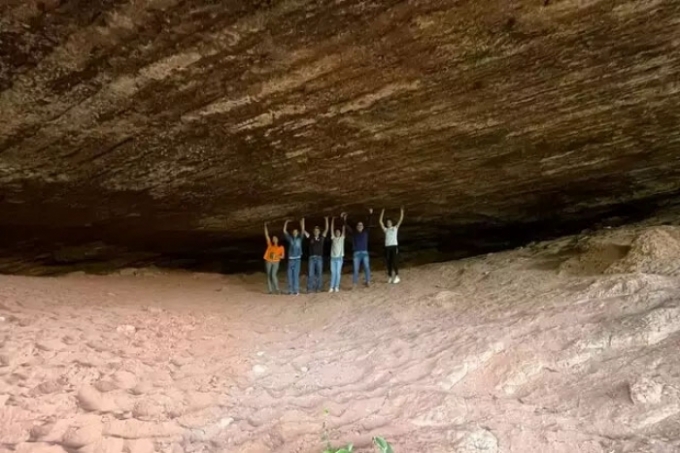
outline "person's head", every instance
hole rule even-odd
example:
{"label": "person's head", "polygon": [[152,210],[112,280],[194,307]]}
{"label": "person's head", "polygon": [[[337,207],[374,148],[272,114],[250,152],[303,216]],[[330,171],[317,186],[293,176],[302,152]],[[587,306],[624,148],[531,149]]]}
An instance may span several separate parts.
{"label": "person's head", "polygon": [[319,237],[321,231],[319,226],[315,226],[313,230],[313,233],[314,237]]}
{"label": "person's head", "polygon": [[342,233],[340,229],[336,229],[335,232],[335,237],[341,237]]}
{"label": "person's head", "polygon": [[393,223],[391,219],[387,219],[385,224],[386,224],[387,227],[390,228],[393,226]]}
{"label": "person's head", "polygon": [[293,237],[298,237],[299,235],[299,230],[297,229],[293,229],[292,234]]}
{"label": "person's head", "polygon": [[277,236],[275,235],[274,234],[271,238],[272,242],[274,245],[278,245],[279,240]]}
{"label": "person's head", "polygon": [[358,222],[356,226],[356,230],[359,232],[362,232],[364,230],[364,226],[363,222]]}

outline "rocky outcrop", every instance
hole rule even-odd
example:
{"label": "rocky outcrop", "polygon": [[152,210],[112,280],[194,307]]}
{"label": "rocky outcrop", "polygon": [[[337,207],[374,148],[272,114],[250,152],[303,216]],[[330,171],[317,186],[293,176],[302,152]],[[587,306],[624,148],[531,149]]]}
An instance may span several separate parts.
{"label": "rocky outcrop", "polygon": [[[197,249],[239,260],[260,258],[262,220],[282,221],[285,217],[364,209],[369,206],[408,207],[408,228],[402,233],[407,247],[475,252],[563,229],[579,228],[606,215],[646,214],[649,206],[675,199],[680,189],[678,148],[680,52],[680,5],[674,0],[635,1],[565,0],[493,2],[447,1],[265,0],[259,1],[105,0],[9,0],[0,4],[0,203],[4,253],[48,264],[60,264],[53,251],[86,247],[81,263],[127,256],[126,263],[163,256],[195,262]],[[4,269],[21,270],[15,260]]]}

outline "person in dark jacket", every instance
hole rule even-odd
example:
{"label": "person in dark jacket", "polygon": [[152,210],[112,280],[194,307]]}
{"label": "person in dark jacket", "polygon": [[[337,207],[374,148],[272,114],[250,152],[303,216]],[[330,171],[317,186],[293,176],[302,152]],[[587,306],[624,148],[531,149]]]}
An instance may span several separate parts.
{"label": "person in dark jacket", "polygon": [[322,233],[319,226],[315,226],[311,235],[304,229],[304,223],[302,223],[302,234],[309,239],[309,263],[307,289],[307,293],[320,292],[323,287],[323,254],[325,242],[329,228],[329,218],[325,216],[325,228]]}
{"label": "person in dark jacket", "polygon": [[369,234],[369,230],[372,226],[372,218],[373,210],[369,208],[369,214],[368,225],[365,226],[361,220],[357,222],[354,228],[350,226],[347,220],[347,213],[342,213],[341,215],[344,221],[346,229],[350,234],[352,238],[353,250],[353,284],[356,288],[359,280],[359,274],[361,266],[363,265],[366,286],[370,286],[371,282],[370,263],[368,250]]}

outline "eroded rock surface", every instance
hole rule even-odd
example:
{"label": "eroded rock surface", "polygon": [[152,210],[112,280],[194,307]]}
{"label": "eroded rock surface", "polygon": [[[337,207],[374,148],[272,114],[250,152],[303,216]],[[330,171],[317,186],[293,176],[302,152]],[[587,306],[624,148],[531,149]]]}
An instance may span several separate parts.
{"label": "eroded rock surface", "polygon": [[[106,0],[5,0],[0,6],[0,204],[4,246],[31,260],[55,265],[102,260],[120,266],[164,253],[185,259],[187,250],[222,250],[220,258],[243,261],[244,255],[260,259],[259,223],[312,213],[406,204],[410,214],[405,236],[420,248],[447,249],[451,231],[457,231],[458,247],[474,250],[525,238],[515,225],[576,226],[613,212],[631,214],[627,206],[646,207],[652,202],[674,197],[680,188],[677,136],[680,107],[677,81],[680,75],[679,4],[673,0],[432,1],[339,1],[273,0],[254,1]],[[4,263],[6,269],[23,270],[19,263]]]}

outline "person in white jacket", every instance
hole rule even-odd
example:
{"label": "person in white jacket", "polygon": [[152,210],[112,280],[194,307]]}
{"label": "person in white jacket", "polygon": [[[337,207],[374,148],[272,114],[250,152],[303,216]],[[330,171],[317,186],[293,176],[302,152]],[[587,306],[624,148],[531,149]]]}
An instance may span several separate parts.
{"label": "person in white jacket", "polygon": [[344,223],[342,229],[335,229],[335,217],[333,217],[331,221],[332,242],[331,247],[331,280],[329,292],[338,292],[340,284],[342,268],[344,257],[345,234],[346,228]]}
{"label": "person in white jacket", "polygon": [[402,207],[400,211],[400,218],[395,226],[390,218],[384,221],[385,210],[383,208],[380,216],[379,223],[385,235],[385,253],[389,283],[393,283],[395,284],[400,282],[398,267],[398,231],[404,219],[404,208]]}

